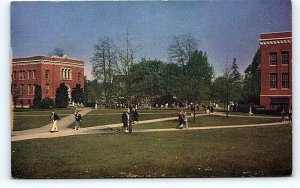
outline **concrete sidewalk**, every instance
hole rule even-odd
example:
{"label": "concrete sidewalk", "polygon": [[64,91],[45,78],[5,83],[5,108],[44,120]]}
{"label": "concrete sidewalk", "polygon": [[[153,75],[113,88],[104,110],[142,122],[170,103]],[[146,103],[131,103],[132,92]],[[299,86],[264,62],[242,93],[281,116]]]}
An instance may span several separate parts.
{"label": "concrete sidewalk", "polygon": [[[66,127],[70,124],[74,122],[74,115],[71,115],[65,118],[65,125],[60,126],[59,132],[53,133],[49,133],[49,127],[44,126],[48,129],[45,132],[44,128],[35,129],[24,131],[18,131],[19,134],[12,135],[11,141],[16,141],[32,139],[41,138],[51,138],[68,136],[77,135],[90,134],[113,133],[124,132],[122,131],[114,130],[114,128],[120,128],[124,125],[121,123],[113,124],[82,128],[76,131]],[[133,132],[141,133],[144,132],[148,132],[171,131],[194,130],[218,129],[230,128],[255,127],[264,126],[285,125],[289,122],[276,122],[274,123],[253,124],[243,125],[237,125],[217,126],[195,127],[191,127],[188,129],[177,129],[173,128],[157,129],[143,129],[133,130]],[[135,125],[137,126],[140,124],[159,122],[171,120],[176,120],[178,117],[170,117],[166,118],[162,118],[149,120],[139,121],[139,124]],[[84,115],[92,109],[86,110],[80,113]],[[195,116],[204,116],[210,114],[198,114]],[[225,114],[218,113],[210,115],[219,115],[223,116]],[[247,117],[246,115],[241,117]],[[239,116],[238,114],[234,117]]]}
{"label": "concrete sidewalk", "polygon": [[[19,131],[12,131],[11,134],[13,136],[23,135],[27,135],[39,133],[45,133],[45,132],[49,133],[50,129],[51,131],[52,123],[50,123],[46,125],[42,127],[27,130]],[[75,114],[72,114],[67,116],[63,118],[61,118],[58,122],[58,130],[60,131],[68,129],[67,127],[74,122],[75,122],[74,115]],[[79,108],[81,116],[83,116],[93,110],[90,108]],[[50,113],[49,116],[50,118]],[[48,121],[50,122],[50,120]]]}

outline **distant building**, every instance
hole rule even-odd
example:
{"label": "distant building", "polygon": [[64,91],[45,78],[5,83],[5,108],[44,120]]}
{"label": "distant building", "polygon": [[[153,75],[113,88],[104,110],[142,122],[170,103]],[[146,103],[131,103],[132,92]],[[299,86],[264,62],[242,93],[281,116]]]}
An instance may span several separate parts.
{"label": "distant building", "polygon": [[260,104],[264,106],[267,109],[271,109],[275,110],[279,107],[290,107],[292,104],[292,32],[279,32],[277,33],[268,33],[260,35],[261,64],[261,85]]}
{"label": "distant building", "polygon": [[71,98],[71,90],[77,85],[75,84],[80,84],[83,89],[84,85],[84,61],[76,60],[68,58],[66,55],[63,57],[55,57],[37,56],[21,58],[17,58],[12,60],[12,69],[11,82],[12,98],[14,102],[18,106],[29,106],[33,104],[35,89],[36,85],[41,86],[42,94],[42,98],[48,98],[55,99],[57,86],[58,87],[61,83],[65,83],[68,88],[69,98]]}

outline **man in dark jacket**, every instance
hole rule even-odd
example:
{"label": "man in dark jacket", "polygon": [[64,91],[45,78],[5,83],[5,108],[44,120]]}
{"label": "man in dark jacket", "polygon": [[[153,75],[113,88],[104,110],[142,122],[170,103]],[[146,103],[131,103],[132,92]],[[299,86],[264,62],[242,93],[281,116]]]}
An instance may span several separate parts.
{"label": "man in dark jacket", "polygon": [[80,122],[82,119],[81,114],[77,112],[75,114],[75,122],[76,124],[74,130],[78,130],[80,127]]}

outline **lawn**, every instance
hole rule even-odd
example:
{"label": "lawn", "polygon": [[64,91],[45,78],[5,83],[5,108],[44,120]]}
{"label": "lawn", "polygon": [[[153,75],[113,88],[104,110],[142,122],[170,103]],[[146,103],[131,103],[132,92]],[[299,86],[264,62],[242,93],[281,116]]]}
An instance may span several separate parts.
{"label": "lawn", "polygon": [[[18,131],[30,129],[37,128],[44,126],[50,123],[50,114],[46,114],[48,115],[23,115],[13,116],[13,131]],[[67,115],[59,115],[60,118],[62,118],[66,116]]]}
{"label": "lawn", "polygon": [[62,118],[68,115],[70,115],[74,113],[74,109],[69,109],[71,108],[63,109],[59,108],[57,109],[17,109],[13,111],[13,117],[12,115],[13,121],[13,129],[14,131],[18,131],[30,129],[37,128],[44,126],[50,123],[50,116],[53,111],[58,114],[60,118]]}
{"label": "lawn", "polygon": [[[122,123],[121,118],[122,112],[117,113],[115,112],[111,113],[107,113],[107,111],[103,111],[106,113],[99,113],[99,111],[93,111],[82,117],[81,127],[91,127],[105,125],[118,123]],[[159,110],[161,111],[152,112],[146,111],[148,112],[139,112],[139,121],[169,117],[177,117],[177,111],[163,111]],[[72,128],[76,125],[74,123],[68,126],[68,127]]]}
{"label": "lawn", "polygon": [[[194,124],[193,120],[193,116],[188,118],[188,123],[189,127],[197,127],[212,126],[233,125],[253,124],[264,123],[269,123],[276,122],[280,121],[280,118],[265,118],[245,117],[229,117],[213,115],[206,115],[204,116],[200,116],[196,117],[196,120]],[[177,126],[179,121],[175,120],[169,120],[167,121],[160,122],[154,123],[149,123],[137,125],[134,125],[133,129],[153,129],[160,128],[158,129],[165,128],[173,128]]]}
{"label": "lawn", "polygon": [[11,154],[12,156],[12,176],[16,178],[98,178],[121,177],[250,177],[255,176],[259,177],[272,176],[290,176],[292,172],[292,128],[289,124],[284,126],[275,126],[247,128],[222,129],[195,131],[161,132],[124,134],[105,134],[73,136],[49,139],[40,139],[12,142]]}

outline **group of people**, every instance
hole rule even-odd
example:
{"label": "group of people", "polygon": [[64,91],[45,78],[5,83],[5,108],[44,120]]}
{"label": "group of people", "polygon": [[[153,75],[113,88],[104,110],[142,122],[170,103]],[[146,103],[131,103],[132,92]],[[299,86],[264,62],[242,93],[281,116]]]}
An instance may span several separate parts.
{"label": "group of people", "polygon": [[285,108],[282,109],[281,114],[281,121],[284,122],[285,122],[285,119],[287,115],[290,123],[292,122],[292,107],[290,107],[288,112],[286,112]]}
{"label": "group of people", "polygon": [[134,123],[138,124],[139,113],[138,113],[137,109],[131,108],[130,108],[126,111],[128,112],[123,112],[121,119],[122,119],[123,127],[124,129],[125,127],[125,132],[128,132],[129,125],[136,124]]}
{"label": "group of people", "polygon": [[[58,128],[57,123],[60,119],[58,115],[54,112],[52,112],[50,116],[50,120],[52,123],[51,133],[58,132]],[[79,130],[80,127],[80,123],[82,119],[81,115],[77,110],[75,113],[75,125],[74,130]]]}

